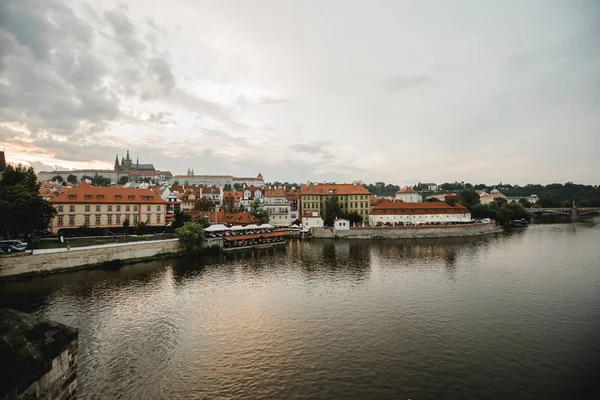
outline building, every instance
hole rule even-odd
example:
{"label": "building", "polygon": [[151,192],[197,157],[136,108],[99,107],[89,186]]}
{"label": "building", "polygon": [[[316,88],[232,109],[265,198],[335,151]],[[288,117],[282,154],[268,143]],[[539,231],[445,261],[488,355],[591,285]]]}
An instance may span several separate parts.
{"label": "building", "polygon": [[265,188],[263,196],[263,203],[264,207],[269,213],[270,218],[269,223],[275,226],[283,226],[287,227],[290,226],[292,221],[291,216],[291,205],[287,198],[287,191],[283,188]]}
{"label": "building", "polygon": [[350,228],[350,223],[348,220],[340,218],[337,218],[334,222],[334,229],[337,230],[349,230]]}
{"label": "building", "polygon": [[260,173],[256,178],[238,178],[231,175],[201,175],[187,174],[185,175],[176,175],[171,178],[171,184],[186,185],[193,185],[216,186],[223,187],[226,185],[233,187],[236,183],[241,185],[252,186],[262,188],[264,185],[264,179]]}
{"label": "building", "polygon": [[435,222],[443,223],[461,221],[471,221],[471,214],[467,207],[457,203],[450,205],[444,202],[409,202],[384,200],[372,208],[369,217],[369,221],[371,226],[386,225],[397,225],[398,223],[407,224],[407,223],[416,224]]}
{"label": "building", "polygon": [[300,189],[300,211],[304,218],[305,213],[316,213],[322,217],[326,217],[326,201],[332,197],[336,197],[343,213],[350,213],[355,212],[362,217],[365,224],[368,223],[368,218],[370,207],[370,193],[363,185],[355,183],[351,184],[329,184],[325,183],[311,184],[303,184]]}
{"label": "building", "polygon": [[202,186],[189,186],[182,190],[182,205],[181,209],[184,211],[189,211],[194,209],[196,202],[203,198],[207,198],[215,205],[220,203],[220,195],[221,191],[219,187],[214,186],[210,187]]}
{"label": "building", "polygon": [[75,228],[85,225],[96,228],[103,228],[120,227],[126,219],[132,227],[138,222],[143,222],[151,226],[165,226],[166,219],[167,202],[151,190],[145,189],[118,188],[108,187],[97,187],[82,183],[72,189],[49,200],[57,211],[50,224],[50,230],[56,234],[60,228]]}
{"label": "building", "polygon": [[491,204],[494,200],[498,199],[502,199],[507,200],[507,198],[504,194],[500,193],[493,193],[487,194],[487,193],[480,196],[480,202],[483,204]]}
{"label": "building", "polygon": [[243,197],[240,201],[241,204],[245,207],[249,207],[252,202],[252,201],[256,200],[260,202],[262,202],[262,188],[253,186],[249,186],[244,188],[243,193]]}
{"label": "building", "polygon": [[302,217],[302,227],[306,229],[315,228],[320,228],[324,227],[324,222],[317,212],[305,212]]}
{"label": "building", "polygon": [[426,183],[423,185],[426,185],[428,191],[437,191],[438,189],[438,185],[434,183]]}
{"label": "building", "polygon": [[234,207],[239,207],[244,197],[244,192],[240,191],[226,191],[224,192],[223,193],[223,201],[227,201],[231,200],[233,203]]}
{"label": "building", "polygon": [[420,194],[415,190],[407,186],[407,187],[400,189],[396,194],[395,199],[398,200],[408,203],[409,202],[421,202],[422,198]]}
{"label": "building", "polygon": [[170,171],[152,170],[134,170],[130,172],[130,177],[131,181],[140,181],[149,180],[161,184],[170,182],[172,179],[172,174]]}

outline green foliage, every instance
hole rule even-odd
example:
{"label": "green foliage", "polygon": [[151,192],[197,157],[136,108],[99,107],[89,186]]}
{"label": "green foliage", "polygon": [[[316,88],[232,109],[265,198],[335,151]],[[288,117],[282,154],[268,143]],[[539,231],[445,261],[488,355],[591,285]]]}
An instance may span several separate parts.
{"label": "green foliage", "polygon": [[354,226],[361,224],[363,220],[362,216],[355,211],[344,215],[342,218],[344,218],[348,220],[351,224],[352,225],[356,225]]}
{"label": "green foliage", "polygon": [[142,235],[144,232],[144,227],[148,224],[144,221],[139,221],[134,223],[134,231],[136,235]]}
{"label": "green foliage", "polygon": [[104,178],[103,176],[96,173],[94,176],[91,180],[92,181],[92,185],[97,186],[109,186],[111,185],[111,181],[110,178]]}
{"label": "green foliage", "polygon": [[181,211],[177,211],[174,215],[174,220],[172,224],[173,227],[176,228],[182,227],[186,222],[191,222],[191,216]]}
{"label": "green foliage", "polygon": [[73,184],[73,185],[77,183],[77,177],[75,175],[71,174],[69,174],[67,178],[67,182]]}
{"label": "green foliage", "polygon": [[225,196],[223,200],[222,207],[223,205],[223,210],[227,213],[232,213],[236,212],[237,209],[235,205],[234,200],[232,196]]}
{"label": "green foliage", "polygon": [[250,214],[259,219],[261,224],[268,223],[270,218],[268,211],[264,208],[261,202],[257,199],[254,199],[250,204]]}
{"label": "green foliage", "polygon": [[185,251],[192,252],[200,252],[205,242],[204,228],[201,224],[194,222],[185,222],[182,227],[177,228],[175,232],[178,237],[181,244]]}
{"label": "green foliage", "polygon": [[223,190],[224,191],[231,191],[232,189],[231,184],[228,183],[224,185]]}
{"label": "green foliage", "polygon": [[56,211],[49,202],[43,199],[39,194],[40,185],[36,175],[32,167],[27,168],[20,164],[15,167],[9,164],[4,171],[0,180],[0,232],[6,237],[32,233],[37,230],[46,230],[52,217],[55,215]]}
{"label": "green foliage", "polygon": [[423,200],[426,202],[441,202],[443,201],[435,197],[430,197]]}
{"label": "green foliage", "polygon": [[394,196],[400,188],[398,185],[387,184],[383,182],[377,182],[374,184],[362,184],[371,194],[378,196]]}
{"label": "green foliage", "polygon": [[125,233],[129,232],[128,231],[129,226],[130,228],[130,221],[127,217],[122,223],[122,225],[124,229]]}
{"label": "green foliage", "polygon": [[52,182],[55,182],[64,183],[64,179],[59,175],[57,175],[52,178]]}
{"label": "green foliage", "polygon": [[532,203],[527,200],[528,199],[522,198],[520,200],[519,198],[519,203],[525,207],[525,208],[529,208],[532,207]]}
{"label": "green foliage", "polygon": [[179,182],[180,181],[176,180],[173,182],[173,186],[179,186]]}
{"label": "green foliage", "polygon": [[242,184],[238,183],[234,183],[234,185],[233,186],[235,191],[241,191],[243,188]]}
{"label": "green foliage", "polygon": [[472,217],[476,219],[487,218],[495,220],[497,224],[502,226],[507,227],[515,220],[526,218],[527,214],[525,207],[521,204],[517,202],[513,202],[509,204],[503,199],[499,199],[505,201],[495,201],[490,204],[482,204],[480,203],[473,206],[471,210]]}
{"label": "green foliage", "polygon": [[469,209],[476,204],[480,203],[480,198],[479,194],[473,189],[471,188],[469,189],[465,189],[461,190],[458,194],[458,202],[463,205],[469,208]]}
{"label": "green foliage", "polygon": [[325,226],[332,226],[335,219],[343,216],[343,213],[337,197],[338,196],[332,196],[327,198],[325,205],[325,214],[323,218]]}
{"label": "green foliage", "polygon": [[203,197],[196,201],[194,205],[194,210],[197,211],[209,211],[212,209],[213,205],[212,201],[208,198],[207,197]]}
{"label": "green foliage", "polygon": [[83,175],[81,178],[81,182],[83,182],[87,180],[89,180],[91,182],[93,181],[93,177],[87,175]]}
{"label": "green foliage", "polygon": [[126,184],[129,180],[129,177],[125,175],[124,175],[120,177],[119,176],[118,184],[122,184],[122,185]]}

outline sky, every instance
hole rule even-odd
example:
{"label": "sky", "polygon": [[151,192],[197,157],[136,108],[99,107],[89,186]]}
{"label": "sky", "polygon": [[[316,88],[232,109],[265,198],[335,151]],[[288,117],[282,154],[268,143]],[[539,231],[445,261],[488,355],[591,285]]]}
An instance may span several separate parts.
{"label": "sky", "polygon": [[402,185],[420,182],[525,183],[573,182],[600,184],[600,3],[594,0],[424,1],[202,1],[196,0],[146,1],[1,0],[0,5],[0,140],[9,162],[27,162],[39,170],[59,168],[112,168],[116,153],[120,157],[128,148],[133,158],[179,175],[193,167],[195,174],[228,174],[250,177],[262,173],[266,181],[385,182]]}

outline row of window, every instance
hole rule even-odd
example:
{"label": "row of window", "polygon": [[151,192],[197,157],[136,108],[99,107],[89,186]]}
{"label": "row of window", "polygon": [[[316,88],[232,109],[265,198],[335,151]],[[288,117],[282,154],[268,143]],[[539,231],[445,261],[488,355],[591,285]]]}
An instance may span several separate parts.
{"label": "row of window", "polygon": [[[113,205],[106,205],[106,212],[112,212],[113,210]],[[63,205],[58,205],[57,208],[58,212],[63,212],[64,210]],[[85,212],[91,212],[91,205],[85,205]],[[95,205],[95,212],[101,212],[101,205]],[[69,208],[69,212],[75,212],[75,206],[70,204]],[[131,205],[125,205],[125,211],[131,211]],[[152,205],[146,205],[146,211],[152,211]],[[115,206],[117,212],[121,211],[121,205],[117,205]],[[133,204],[133,211],[136,212],[138,211],[138,206]],[[156,205],[156,211],[161,211],[161,205]]]}
{"label": "row of window", "polygon": [[[133,222],[138,222],[138,215],[132,215],[128,217],[126,216],[122,219],[120,214],[115,217],[115,223],[120,224],[122,220],[124,221],[128,219]],[[71,225],[75,224],[75,216],[70,215],[69,217],[69,224]],[[64,221],[63,217],[59,216],[57,220],[57,225],[63,225]],[[101,217],[96,215],[95,220],[95,224],[100,226],[101,222]],[[107,218],[107,224],[113,224],[113,215],[109,215]],[[85,215],[85,224],[89,225],[91,223],[90,216]],[[157,214],[155,219],[156,223],[160,223],[162,218],[160,214]],[[146,215],[146,223],[151,223],[151,215]]]}
{"label": "row of window", "polygon": [[[369,195],[348,195],[348,200],[367,200],[369,199]],[[306,195],[302,196],[303,200],[318,200],[322,196],[309,195]],[[344,200],[344,196],[338,198],[341,200]]]}

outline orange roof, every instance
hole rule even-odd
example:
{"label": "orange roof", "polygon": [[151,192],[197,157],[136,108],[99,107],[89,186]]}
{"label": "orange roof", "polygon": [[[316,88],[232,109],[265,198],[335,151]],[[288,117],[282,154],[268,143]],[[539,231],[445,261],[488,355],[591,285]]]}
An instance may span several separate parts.
{"label": "orange roof", "polygon": [[244,195],[242,191],[224,191],[224,193],[223,198],[232,197],[234,201],[235,202],[239,202],[242,198],[243,200]]}
{"label": "orange roof", "polygon": [[291,189],[286,191],[286,199],[289,200],[296,200],[300,199],[300,190],[296,189]]}
{"label": "orange roof", "polygon": [[407,187],[401,189],[396,192],[398,193],[417,193],[417,191],[407,186]]}
{"label": "orange roof", "polygon": [[49,188],[44,187],[40,189],[39,194],[42,197],[53,197],[55,196],[55,192]]}
{"label": "orange roof", "polygon": [[237,213],[233,213],[225,214],[224,218],[224,222],[231,225],[239,225],[256,224],[260,224],[260,220],[250,214],[246,212],[241,212]]}
{"label": "orange roof", "polygon": [[264,190],[264,197],[286,197],[287,194],[285,189],[281,188],[267,188],[265,189]]}
{"label": "orange roof", "polygon": [[358,184],[318,184],[311,184],[307,185],[305,184],[301,185],[301,195],[327,195],[331,194],[342,195],[365,194],[367,195],[371,193],[362,185]]}
{"label": "orange roof", "polygon": [[72,189],[61,194],[56,197],[49,200],[52,203],[148,203],[165,204],[166,202],[159,196],[150,190],[146,189],[128,188],[98,187],[90,185],[84,182]]}
{"label": "orange roof", "polygon": [[383,200],[381,203],[373,207],[370,214],[375,215],[413,214],[463,214],[469,212],[468,208],[460,204],[450,205],[444,202],[419,202],[409,203],[398,201]]}

